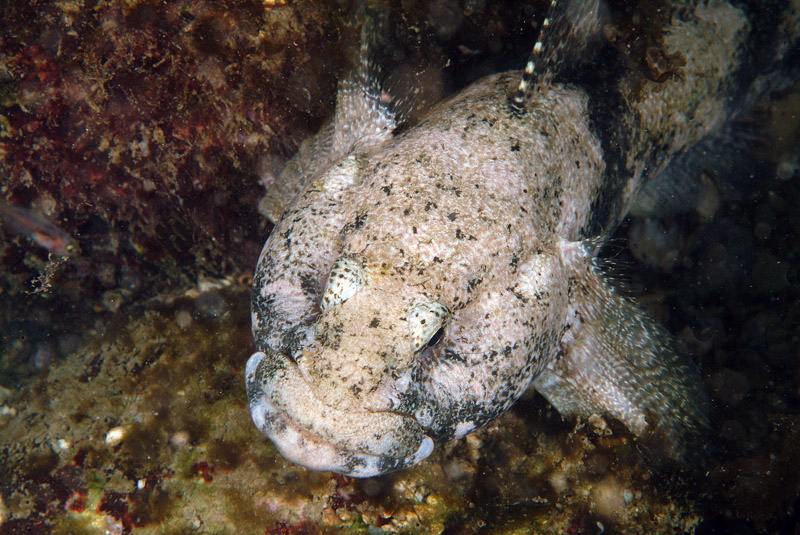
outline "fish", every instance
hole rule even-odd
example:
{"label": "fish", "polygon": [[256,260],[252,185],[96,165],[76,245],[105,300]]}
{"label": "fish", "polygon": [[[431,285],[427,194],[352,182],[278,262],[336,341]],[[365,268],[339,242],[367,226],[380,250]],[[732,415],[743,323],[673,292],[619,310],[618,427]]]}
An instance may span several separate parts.
{"label": "fish", "polygon": [[15,233],[27,236],[38,245],[45,248],[52,254],[63,257],[68,257],[77,254],[79,249],[76,241],[67,233],[32,210],[24,207],[12,205],[0,199],[0,218],[8,229]]}
{"label": "fish", "polygon": [[383,35],[381,17],[366,14],[357,64],[339,85],[334,116],[299,149],[264,196],[260,209],[275,225],[262,250],[253,278],[251,316],[256,351],[245,364],[245,384],[252,421],[286,459],[311,469],[367,478],[414,466],[427,458],[438,444],[462,438],[494,421],[531,388],[542,395],[562,416],[589,419],[593,414],[616,419],[644,446],[660,450],[679,465],[695,461],[707,444],[708,404],[697,364],[680,351],[672,335],[615,286],[599,254],[625,216],[673,212],[691,207],[699,179],[690,172],[698,151],[726,142],[733,123],[761,100],[796,79],[800,6],[769,1],[759,9],[722,0],[666,1],[660,8],[660,58],[671,58],[663,73],[632,67],[610,40],[605,6],[597,1],[552,0],[525,69],[487,75],[432,107],[418,123],[406,125],[403,112],[380,82],[373,51]]}

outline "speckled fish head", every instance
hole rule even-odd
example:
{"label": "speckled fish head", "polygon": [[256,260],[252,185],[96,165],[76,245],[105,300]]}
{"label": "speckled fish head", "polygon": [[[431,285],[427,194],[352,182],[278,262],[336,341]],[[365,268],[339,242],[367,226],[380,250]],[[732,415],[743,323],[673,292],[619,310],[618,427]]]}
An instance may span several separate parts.
{"label": "speckled fish head", "polygon": [[407,388],[411,361],[442,326],[449,313],[446,307],[423,293],[402,287],[380,264],[371,263],[362,255],[345,254],[335,260],[319,297],[316,318],[307,335],[305,345],[284,353],[268,349],[251,357],[247,369],[247,381],[253,418],[259,429],[272,439],[286,458],[313,469],[329,470],[365,477],[414,465],[429,455],[433,447],[433,440],[412,415],[397,413],[398,378]]}
{"label": "speckled fish head", "polygon": [[306,467],[366,477],[415,465],[430,454],[434,443],[464,436],[506,410],[522,393],[555,350],[562,327],[567,281],[552,242],[535,244],[535,233],[519,208],[521,193],[499,180],[488,202],[486,188],[494,187],[480,176],[481,188],[454,185],[472,177],[452,175],[453,186],[414,178],[430,175],[430,169],[350,162],[341,164],[308,189],[276,227],[265,246],[254,281],[253,328],[258,350],[247,364],[247,388],[254,422],[277,446],[285,457]]}

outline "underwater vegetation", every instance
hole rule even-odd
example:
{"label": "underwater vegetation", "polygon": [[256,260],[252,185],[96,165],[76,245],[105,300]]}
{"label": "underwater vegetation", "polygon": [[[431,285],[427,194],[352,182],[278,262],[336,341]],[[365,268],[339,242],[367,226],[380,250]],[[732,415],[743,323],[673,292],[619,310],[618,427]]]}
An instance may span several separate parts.
{"label": "underwater vegetation", "polygon": [[[339,53],[329,50],[338,45],[337,7],[311,3],[300,10],[243,2],[41,2],[5,3],[0,31],[0,147],[3,197],[9,204],[36,208],[80,242],[84,257],[93,261],[66,264],[64,275],[97,292],[116,286],[128,274],[153,286],[150,294],[203,273],[216,276],[249,273],[266,226],[250,200],[260,193],[265,154],[284,158],[328,107]],[[19,261],[29,245],[6,233],[1,262],[7,271],[29,277],[37,268]],[[316,65],[304,47],[325,51],[326,65]],[[315,72],[314,84],[304,77]],[[41,258],[46,252],[31,252]]]}
{"label": "underwater vegetation", "polygon": [[[288,462],[251,424],[243,382],[245,358],[254,350],[250,330],[249,279],[270,226],[256,209],[265,187],[282,164],[332,111],[337,81],[358,38],[352,2],[163,1],[6,1],[0,11],[0,196],[10,204],[34,210],[78,242],[79,254],[61,260],[5,226],[0,233],[0,534],[133,533],[327,534],[595,533],[800,534],[800,229],[797,167],[799,91],[762,107],[769,134],[752,179],[731,200],[709,199],[703,211],[660,220],[626,220],[605,253],[626,290],[667,327],[700,365],[711,402],[713,456],[705,473],[652,473],[631,436],[614,420],[564,421],[539,396],[525,399],[487,428],[442,448],[416,468],[368,480],[312,472]],[[413,98],[429,104],[484,74],[521,66],[536,32],[531,23],[548,2],[436,1],[395,3],[402,69],[392,74],[395,85],[420,88]],[[621,16],[611,29],[619,47],[630,49],[630,65],[657,78],[669,70],[652,45],[647,23],[657,15],[656,2],[609,3]]]}

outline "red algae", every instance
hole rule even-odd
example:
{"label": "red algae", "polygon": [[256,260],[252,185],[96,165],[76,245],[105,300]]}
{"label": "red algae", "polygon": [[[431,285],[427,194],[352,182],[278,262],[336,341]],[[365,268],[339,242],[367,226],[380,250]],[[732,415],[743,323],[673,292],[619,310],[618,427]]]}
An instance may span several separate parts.
{"label": "red algae", "polygon": [[65,507],[69,510],[76,513],[81,513],[85,511],[87,504],[87,493],[79,491],[73,491],[68,498],[65,503]]}
{"label": "red algae", "polygon": [[213,482],[213,476],[214,468],[207,462],[204,461],[193,464],[191,469],[191,473],[199,476],[207,483]]}
{"label": "red algae", "polygon": [[[237,276],[251,271],[268,226],[255,209],[262,190],[256,164],[264,154],[286,159],[305,135],[330,108],[340,61],[332,61],[327,69],[309,68],[313,50],[335,60],[342,52],[334,26],[345,12],[324,2],[305,2],[281,8],[241,1],[119,2],[78,3],[45,1],[34,4],[16,3],[5,8],[0,30],[2,136],[0,140],[0,171],[4,175],[1,199],[23,207],[43,197],[52,205],[52,223],[78,239],[87,262],[70,262],[63,268],[67,277],[80,279],[84,294],[103,306],[104,274],[112,271],[112,286],[121,282],[121,267],[149,283],[138,287],[153,295],[167,283],[187,284],[201,274]],[[0,256],[7,267],[19,270],[19,260],[0,250]]]}
{"label": "red algae", "polygon": [[265,532],[266,535],[316,535],[321,531],[315,526],[306,522],[302,522],[290,525],[284,522],[276,522],[273,526],[266,529]]}

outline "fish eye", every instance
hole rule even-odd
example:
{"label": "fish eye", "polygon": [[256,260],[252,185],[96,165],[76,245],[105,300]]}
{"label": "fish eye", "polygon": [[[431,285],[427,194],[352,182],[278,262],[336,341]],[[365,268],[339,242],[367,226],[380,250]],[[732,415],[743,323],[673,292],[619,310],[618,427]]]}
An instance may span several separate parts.
{"label": "fish eye", "polygon": [[332,306],[342,303],[361,289],[365,283],[365,277],[364,270],[360,262],[356,258],[349,256],[342,256],[335,261],[332,267],[326,287],[321,298],[321,309],[326,310]]}
{"label": "fish eye", "polygon": [[437,345],[442,339],[444,335],[444,327],[440,327],[433,335],[427,343],[427,347],[433,347]]}
{"label": "fish eye", "polygon": [[409,332],[411,336],[411,341],[412,351],[417,352],[426,347],[431,347],[439,342],[443,336],[444,329],[444,325],[450,315],[450,310],[444,305],[434,300],[428,300],[426,299],[415,304],[409,311],[408,318]]}

